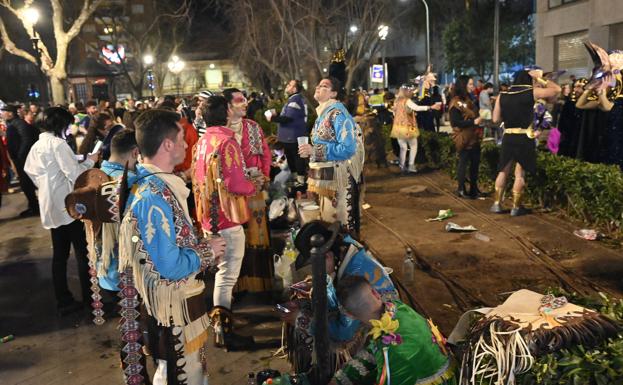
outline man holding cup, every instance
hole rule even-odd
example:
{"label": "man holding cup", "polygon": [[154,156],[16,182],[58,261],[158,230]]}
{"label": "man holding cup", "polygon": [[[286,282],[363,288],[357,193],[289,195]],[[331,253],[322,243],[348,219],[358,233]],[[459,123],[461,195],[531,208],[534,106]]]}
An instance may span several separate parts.
{"label": "man holding cup", "polygon": [[[292,79],[287,83],[285,90],[288,99],[279,115],[277,115],[275,109],[264,112],[268,121],[279,123],[278,134],[278,141],[283,144],[289,169],[294,176],[295,174],[296,185],[300,187],[304,185],[308,167],[308,162],[307,158],[301,157],[298,152],[298,147],[301,143],[308,143],[308,139],[307,116],[308,116],[307,105],[302,95],[303,87],[301,81]],[[301,138],[305,138],[306,142],[302,142]]]}

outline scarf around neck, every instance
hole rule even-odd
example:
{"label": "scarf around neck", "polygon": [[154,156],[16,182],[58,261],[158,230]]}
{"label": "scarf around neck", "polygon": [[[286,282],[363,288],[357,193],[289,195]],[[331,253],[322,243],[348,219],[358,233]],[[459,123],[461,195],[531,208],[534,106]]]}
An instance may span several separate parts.
{"label": "scarf around neck", "polygon": [[152,174],[157,174],[156,176],[162,180],[173,193],[176,199],[182,208],[187,222],[192,225],[192,221],[189,212],[187,201],[190,191],[186,186],[185,182],[179,177],[171,173],[166,173],[156,166],[152,164],[144,164],[140,165]]}
{"label": "scarf around neck", "polygon": [[338,102],[336,99],[330,99],[320,104],[319,105],[316,109],[317,116],[319,116],[329,107],[334,104]]}

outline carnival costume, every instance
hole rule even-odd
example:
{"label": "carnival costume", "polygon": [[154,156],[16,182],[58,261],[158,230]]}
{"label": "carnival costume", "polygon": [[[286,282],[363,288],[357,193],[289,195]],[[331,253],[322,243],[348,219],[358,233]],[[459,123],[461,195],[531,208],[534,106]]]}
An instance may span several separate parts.
{"label": "carnival costume", "polygon": [[[329,337],[334,347],[335,370],[338,369],[362,348],[368,328],[359,321],[348,316],[341,310],[334,283],[346,276],[363,276],[385,301],[398,300],[398,292],[384,267],[358,242],[346,234],[341,242],[347,247],[344,255],[339,257],[336,262],[336,270],[334,279],[332,272],[327,272],[327,293],[328,305]],[[288,358],[297,373],[308,371],[312,361],[314,326],[314,319],[311,309],[311,300],[298,298],[297,302],[301,310],[294,328],[289,328],[286,333]],[[311,222],[301,229],[295,241],[295,245],[300,252],[296,262],[297,270],[310,262],[310,239],[313,234],[320,233],[329,238],[328,231],[319,227],[318,222]]]}
{"label": "carnival costume", "polygon": [[368,345],[340,370],[336,374],[334,380],[340,385],[370,385],[375,384],[386,385],[447,385],[456,384],[455,363],[448,355],[445,345],[445,340],[432,322],[428,321],[408,306],[397,300],[385,303],[382,317],[378,320],[371,320],[372,328]]}
{"label": "carnival costume", "polygon": [[592,74],[591,82],[599,82],[611,76],[610,92],[609,99],[613,101],[613,105],[610,111],[606,131],[606,136],[608,145],[607,149],[606,162],[617,165],[623,170],[623,73],[623,51],[614,51],[609,54],[602,48],[588,41],[585,45],[595,64]]}
{"label": "carnival costume", "polygon": [[[239,277],[237,281],[237,291],[266,292],[271,290],[272,284],[272,255],[270,251],[270,236],[267,219],[266,198],[265,190],[261,190],[247,200],[250,213],[250,217],[245,229],[246,241],[246,248]],[[253,120],[247,119],[240,119],[239,128],[234,128],[234,123],[229,126],[236,132],[240,131],[241,135],[235,137],[240,139],[239,143],[245,162],[248,177],[252,178],[261,172],[266,180],[270,180],[270,173],[272,157],[261,126]]]}
{"label": "carnival costume", "polygon": [[219,347],[234,348],[236,336],[233,332],[233,315],[231,311],[231,303],[232,291],[239,275],[245,249],[245,235],[241,225],[249,221],[249,212],[246,198],[256,194],[255,185],[245,177],[245,161],[240,146],[235,138],[238,134],[226,127],[214,126],[208,128],[197,144],[193,164],[193,186],[197,211],[204,233],[214,236],[218,234],[224,237],[227,243],[226,251],[215,278],[214,305],[210,315],[215,332],[215,345]]}
{"label": "carnival costume", "polygon": [[311,136],[313,148],[311,158],[308,182],[308,190],[319,195],[321,218],[325,221],[331,223],[337,221],[341,222],[349,231],[358,233],[360,225],[360,203],[364,161],[364,150],[361,133],[359,128],[342,103],[335,100],[330,100],[317,107],[318,117],[315,122]]}
{"label": "carnival costume", "polygon": [[[464,314],[448,339],[452,343],[464,342],[460,379],[460,385],[501,384],[515,384],[515,380],[518,376],[531,370],[536,358],[548,354],[580,344],[587,349],[608,338],[615,337],[621,329],[620,325],[600,313],[569,303],[565,297],[556,297],[552,295],[544,295],[527,290],[519,290],[511,295],[503,304],[495,308],[480,309]],[[479,313],[485,315],[470,326],[474,315]]]}
{"label": "carnival costume", "polygon": [[122,329],[126,344],[122,350],[129,354],[126,358],[129,365],[126,369],[128,384],[138,384],[144,379],[136,378],[141,368],[138,359],[141,355],[140,333],[136,319],[139,314],[135,308],[138,304],[137,293],[141,297],[148,326],[148,348],[158,365],[154,383],[177,384],[202,385],[207,383],[207,366],[206,345],[208,338],[209,319],[203,298],[204,282],[197,274],[215,263],[210,245],[195,234],[186,201],[189,192],[182,179],[151,164],[137,165],[137,182],[132,194],[132,202],[120,225],[119,248],[119,267],[122,272],[121,283],[124,296],[122,314],[125,320]]}
{"label": "carnival costume", "polygon": [[[578,149],[578,138],[580,134],[583,119],[586,112],[580,109],[576,108],[576,104],[578,97],[573,88],[571,93],[565,97],[565,101],[558,121],[558,128],[561,135],[558,155],[562,155],[570,157],[575,157]],[[584,78],[575,81],[573,87],[581,85],[583,88],[588,80]]]}
{"label": "carnival costume", "polygon": [[[416,172],[415,163],[418,147],[418,138],[420,134],[417,121],[416,112],[425,112],[430,110],[430,106],[420,106],[414,103],[409,98],[400,96],[395,100],[393,108],[394,116],[390,137],[397,139],[400,147],[399,164],[402,171]],[[406,154],[408,149],[409,151],[409,156],[408,165],[406,162]],[[407,89],[407,86],[402,87]]]}
{"label": "carnival costume", "polygon": [[[535,104],[533,89],[533,85],[513,85],[507,92],[500,92],[498,100],[500,104],[503,123],[505,127],[500,158],[498,165],[498,172],[502,172],[511,162],[518,162],[527,173],[531,174],[536,171],[536,145],[534,132],[535,114],[534,110]],[[525,209],[521,205],[522,191],[513,191],[513,208],[511,212],[511,216],[521,215]],[[501,204],[504,193],[503,188],[496,187],[494,195],[494,203],[490,210],[497,213],[502,213]]]}

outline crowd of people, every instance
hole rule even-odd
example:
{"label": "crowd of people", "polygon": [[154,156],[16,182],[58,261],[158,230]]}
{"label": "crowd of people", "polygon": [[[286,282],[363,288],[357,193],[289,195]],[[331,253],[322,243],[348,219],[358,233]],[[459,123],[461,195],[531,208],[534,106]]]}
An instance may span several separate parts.
{"label": "crowd of people", "polygon": [[[292,78],[285,87],[286,100],[281,111],[266,108],[260,97],[231,87],[220,92],[200,91],[188,105],[185,100],[167,96],[150,103],[128,100],[124,103],[94,102],[45,108],[3,105],[7,151],[0,147],[3,175],[13,168],[29,204],[20,217],[39,215],[44,228],[50,230],[53,250],[52,277],[58,313],[64,315],[90,307],[95,324],[102,324],[114,314],[121,314],[123,375],[127,384],[207,384],[209,330],[215,346],[233,351],[252,347],[254,338],[235,333],[234,291],[264,292],[272,290],[275,246],[267,207],[281,198],[292,198],[293,217],[286,206],[282,211],[295,235],[284,243],[292,242],[298,256],[291,261],[294,269],[303,271],[312,262],[311,250],[319,235],[325,243],[324,276],[314,276],[289,287],[292,300],[279,307],[288,332],[285,348],[296,373],[313,373],[317,355],[330,355],[331,369],[323,383],[346,384],[402,383],[457,384],[456,364],[436,326],[402,301],[388,272],[359,240],[363,186],[364,136],[357,119],[369,114],[381,124],[390,124],[401,174],[418,173],[415,164],[420,130],[439,131],[441,113],[446,109],[457,154],[458,195],[465,198],[479,198],[478,173],[482,136],[498,136],[498,127],[503,126],[500,161],[491,211],[500,214],[506,179],[514,166],[512,217],[526,213],[521,203],[526,174],[536,171],[536,139],[551,123],[542,100],[553,100],[562,88],[536,67],[516,72],[512,85],[502,89],[492,102],[492,84],[477,84],[468,76],[458,76],[447,98],[436,84],[436,75],[429,71],[396,92],[375,90],[369,97],[360,89],[344,99],[343,80],[332,76],[320,80],[313,91],[317,119],[308,125],[309,105],[301,81]],[[573,131],[568,124],[586,121],[577,115],[587,102],[611,111],[606,132],[620,135],[622,89],[620,72],[588,82],[577,81],[560,114],[561,154],[571,155]],[[67,285],[67,263],[72,245],[78,262],[82,301],[76,300]],[[313,280],[326,281],[327,308],[319,310],[312,299]],[[260,112],[279,127],[276,137],[269,137],[254,119]],[[330,351],[316,352],[315,340],[330,339]],[[146,352],[155,361],[155,374],[147,373]],[[620,140],[611,144],[610,158],[622,149]],[[328,314],[328,331],[317,324]],[[214,280],[212,293],[205,288],[208,280]]]}

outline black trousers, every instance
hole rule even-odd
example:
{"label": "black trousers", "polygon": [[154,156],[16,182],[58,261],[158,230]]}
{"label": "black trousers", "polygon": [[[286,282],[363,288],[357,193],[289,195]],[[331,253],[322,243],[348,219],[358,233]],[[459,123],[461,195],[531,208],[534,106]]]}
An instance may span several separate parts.
{"label": "black trousers", "polygon": [[52,275],[54,290],[58,306],[62,306],[70,304],[74,299],[68,287],[67,278],[67,263],[70,253],[71,244],[73,245],[76,258],[81,288],[82,300],[86,303],[90,302],[90,297],[91,293],[90,286],[87,245],[85,230],[82,222],[75,221],[71,223],[51,230],[52,244],[53,248]]}
{"label": "black trousers", "polygon": [[22,190],[28,201],[28,208],[33,210],[38,211],[39,208],[38,201],[36,194],[36,188],[34,184],[30,178],[24,170],[24,162],[18,162],[15,164],[19,178],[20,186]]}
{"label": "black trousers", "polygon": [[298,153],[298,143],[288,143],[280,142],[284,147],[284,151],[289,168],[291,173],[296,173],[300,175],[306,176],[308,168],[308,159],[300,157]]}
{"label": "black trousers", "polygon": [[475,192],[477,188],[478,177],[480,158],[480,146],[469,149],[464,149],[459,152],[459,157],[457,173],[458,186],[459,190],[465,190],[465,184],[467,164],[469,161],[470,165],[469,172],[470,192]]}

